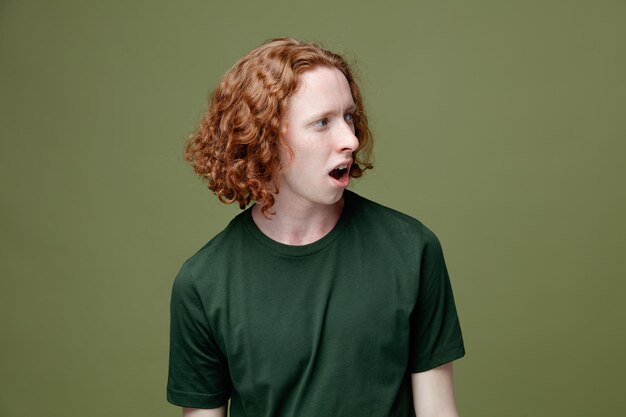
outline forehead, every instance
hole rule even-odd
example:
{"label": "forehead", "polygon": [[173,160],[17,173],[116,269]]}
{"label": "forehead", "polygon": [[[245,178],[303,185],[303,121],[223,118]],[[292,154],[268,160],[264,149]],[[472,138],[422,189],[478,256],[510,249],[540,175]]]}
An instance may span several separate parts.
{"label": "forehead", "polygon": [[299,83],[297,90],[287,101],[287,114],[297,113],[303,116],[309,113],[341,111],[354,106],[354,102],[348,81],[342,72],[336,68],[322,67],[318,67],[304,73],[300,76]]}

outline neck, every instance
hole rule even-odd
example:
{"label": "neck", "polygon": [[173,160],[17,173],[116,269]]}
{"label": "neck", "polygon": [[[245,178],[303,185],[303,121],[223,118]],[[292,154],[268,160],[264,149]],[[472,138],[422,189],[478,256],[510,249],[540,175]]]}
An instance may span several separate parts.
{"label": "neck", "polygon": [[330,232],[338,222],[344,205],[344,196],[339,201],[331,205],[316,205],[291,203],[288,207],[280,203],[280,199],[276,199],[276,203],[269,210],[272,214],[267,217],[262,214],[259,206],[255,205],[252,210],[252,219],[263,233],[273,240],[288,245],[303,245],[315,242]]}

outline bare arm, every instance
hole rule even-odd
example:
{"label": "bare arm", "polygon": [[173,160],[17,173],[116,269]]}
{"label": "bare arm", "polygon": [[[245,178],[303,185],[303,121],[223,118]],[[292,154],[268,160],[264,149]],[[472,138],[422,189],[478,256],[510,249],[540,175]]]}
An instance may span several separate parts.
{"label": "bare arm", "polygon": [[453,385],[453,369],[452,362],[451,362],[430,370],[419,373],[415,373],[411,375],[413,397],[415,412],[417,417],[459,417],[456,407]]}
{"label": "bare arm", "polygon": [[183,408],[183,417],[226,417],[226,404],[218,408],[210,409]]}

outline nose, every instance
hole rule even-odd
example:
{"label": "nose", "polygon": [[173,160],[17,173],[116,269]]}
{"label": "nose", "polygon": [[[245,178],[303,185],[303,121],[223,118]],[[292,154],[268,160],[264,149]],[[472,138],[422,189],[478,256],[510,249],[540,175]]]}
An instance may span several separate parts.
{"label": "nose", "polygon": [[341,124],[340,131],[337,136],[337,148],[339,152],[355,152],[359,144],[359,141],[355,134],[354,129],[354,125],[346,122]]}

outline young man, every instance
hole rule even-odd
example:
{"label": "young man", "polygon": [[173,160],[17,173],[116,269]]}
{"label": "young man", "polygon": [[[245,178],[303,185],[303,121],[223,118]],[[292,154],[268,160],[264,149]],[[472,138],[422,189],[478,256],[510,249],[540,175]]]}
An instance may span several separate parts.
{"label": "young man", "polygon": [[370,165],[371,137],[359,90],[345,59],[316,45],[289,39],[275,39],[253,50],[228,71],[211,98],[210,106],[196,134],[189,139],[185,157],[223,202],[238,202],[241,208],[255,202],[183,265],[173,285],[171,308],[171,338],[168,401],[184,407],[184,416],[224,417],[229,398],[231,417],[323,417],[457,416],[453,392],[452,361],[465,355],[462,337],[441,248],[435,235],[417,220],[377,204],[346,190],[352,177],[360,177]]}

